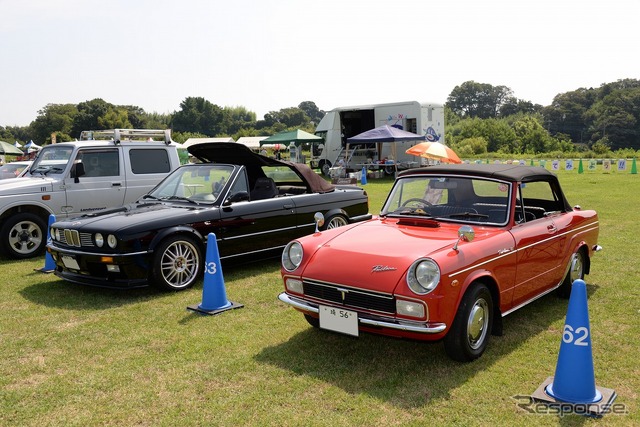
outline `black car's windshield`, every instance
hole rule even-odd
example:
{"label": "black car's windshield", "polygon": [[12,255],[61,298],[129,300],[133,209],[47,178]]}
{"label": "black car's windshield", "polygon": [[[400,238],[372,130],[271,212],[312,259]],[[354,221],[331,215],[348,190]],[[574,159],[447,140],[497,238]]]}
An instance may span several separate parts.
{"label": "black car's windshield", "polygon": [[202,164],[196,164],[192,165],[187,165],[177,169],[148,194],[142,197],[149,199],[196,202],[214,202],[223,193],[234,169],[232,165]]}
{"label": "black car's windshield", "polygon": [[381,212],[382,216],[406,216],[432,218],[446,221],[491,224],[506,224],[508,217],[511,184],[507,182],[473,177],[420,175],[401,178],[397,180]]}

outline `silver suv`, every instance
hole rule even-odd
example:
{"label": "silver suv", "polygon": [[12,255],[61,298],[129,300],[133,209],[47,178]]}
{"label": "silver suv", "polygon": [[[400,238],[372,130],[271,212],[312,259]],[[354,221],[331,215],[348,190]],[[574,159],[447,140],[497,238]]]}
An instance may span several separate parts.
{"label": "silver suv", "polygon": [[7,257],[19,259],[33,257],[43,253],[46,243],[46,229],[50,213],[58,219],[77,216],[132,202],[144,195],[180,164],[177,149],[179,145],[172,141],[169,130],[146,130],[117,129],[106,131],[83,131],[79,141],[47,145],[41,150],[28,171],[23,177],[0,181],[0,251]]}

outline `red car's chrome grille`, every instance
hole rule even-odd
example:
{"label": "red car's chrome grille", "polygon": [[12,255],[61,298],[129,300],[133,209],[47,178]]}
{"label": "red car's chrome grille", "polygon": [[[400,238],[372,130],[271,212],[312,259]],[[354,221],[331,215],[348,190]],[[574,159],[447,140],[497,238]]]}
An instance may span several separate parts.
{"label": "red car's chrome grille", "polygon": [[303,291],[306,296],[344,306],[346,308],[350,307],[363,309],[391,314],[395,314],[396,310],[395,298],[391,295],[364,291],[352,288],[332,284],[328,284],[314,281],[303,280]]}

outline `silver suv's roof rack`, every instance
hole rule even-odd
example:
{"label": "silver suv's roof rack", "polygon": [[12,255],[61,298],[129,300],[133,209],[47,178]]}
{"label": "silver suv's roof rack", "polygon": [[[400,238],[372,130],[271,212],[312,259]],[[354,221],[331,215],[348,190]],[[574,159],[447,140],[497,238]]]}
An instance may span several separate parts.
{"label": "silver suv's roof rack", "polygon": [[80,141],[95,140],[112,140],[117,144],[123,140],[128,141],[134,140],[137,141],[154,141],[163,140],[168,145],[172,143],[171,134],[171,129],[113,129],[109,130],[81,131]]}

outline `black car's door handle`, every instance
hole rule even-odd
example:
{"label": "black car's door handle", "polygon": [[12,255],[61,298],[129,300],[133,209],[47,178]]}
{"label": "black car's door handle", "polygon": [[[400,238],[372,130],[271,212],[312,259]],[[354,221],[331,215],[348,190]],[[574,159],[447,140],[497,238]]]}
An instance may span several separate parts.
{"label": "black car's door handle", "polygon": [[286,209],[293,209],[294,207],[294,205],[290,204],[287,204],[283,205],[283,208]]}

